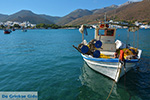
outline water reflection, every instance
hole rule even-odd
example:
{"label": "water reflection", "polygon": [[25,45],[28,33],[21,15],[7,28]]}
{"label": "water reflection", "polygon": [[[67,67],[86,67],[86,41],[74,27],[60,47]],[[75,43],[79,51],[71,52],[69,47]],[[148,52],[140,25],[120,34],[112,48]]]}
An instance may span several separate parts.
{"label": "water reflection", "polygon": [[[104,86],[108,85],[106,86],[111,87],[113,83],[114,82],[110,79],[94,71],[90,68],[88,66],[85,62],[82,68],[82,76],[81,74],[80,79],[82,83],[82,85],[85,85],[92,88],[93,91],[98,92],[100,92],[97,90],[102,89],[105,91],[106,89]],[[102,83],[104,84],[99,84]]]}
{"label": "water reflection", "polygon": [[[83,67],[81,68],[81,72],[82,72],[79,78],[81,82],[82,86],[78,89],[80,89],[80,93],[77,98],[80,100],[106,100],[107,97],[112,87],[113,83],[113,81],[105,76],[102,75],[94,71],[90,68],[88,66],[84,61]],[[113,89],[112,93],[109,99],[110,100],[129,100],[131,96],[129,92],[128,92],[124,86],[124,82],[122,79],[122,81],[116,84],[115,85]],[[130,100],[141,100],[135,96]]]}

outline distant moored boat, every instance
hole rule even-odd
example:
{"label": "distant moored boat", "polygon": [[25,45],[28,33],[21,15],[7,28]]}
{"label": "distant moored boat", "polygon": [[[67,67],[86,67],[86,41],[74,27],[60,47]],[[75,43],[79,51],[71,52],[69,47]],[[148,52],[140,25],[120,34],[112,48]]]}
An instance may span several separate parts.
{"label": "distant moored boat", "polygon": [[5,29],[4,32],[4,34],[10,34],[12,31],[9,29]]}
{"label": "distant moored boat", "polygon": [[15,31],[14,27],[13,29],[12,27],[12,31]]}
{"label": "distant moored boat", "polygon": [[23,29],[22,32],[27,32],[27,30],[25,29]]}
{"label": "distant moored boat", "polygon": [[27,29],[26,28],[22,28],[22,32],[27,32]]}

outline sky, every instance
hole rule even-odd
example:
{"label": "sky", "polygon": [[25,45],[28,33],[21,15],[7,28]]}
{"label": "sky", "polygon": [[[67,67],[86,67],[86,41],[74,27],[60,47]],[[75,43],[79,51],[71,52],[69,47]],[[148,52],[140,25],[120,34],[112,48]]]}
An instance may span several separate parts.
{"label": "sky", "polygon": [[0,7],[1,7],[0,12],[0,14],[5,14],[10,15],[15,13],[21,10],[30,10],[35,13],[38,14],[44,14],[52,16],[57,16],[62,17],[77,9],[87,9],[89,10],[98,9],[109,6],[114,5],[112,4],[118,5],[122,4],[128,1],[140,1],[138,0],[1,0]]}

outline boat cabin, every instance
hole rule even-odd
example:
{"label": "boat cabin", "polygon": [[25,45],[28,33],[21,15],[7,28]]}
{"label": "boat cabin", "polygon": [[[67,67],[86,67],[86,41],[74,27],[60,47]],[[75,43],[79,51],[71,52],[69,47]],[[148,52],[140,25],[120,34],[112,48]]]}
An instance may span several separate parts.
{"label": "boat cabin", "polygon": [[[116,30],[115,28],[104,28],[98,27],[100,28],[96,28],[95,33],[95,38],[96,40],[100,40],[102,43],[102,47],[97,49],[100,50],[102,52],[104,53],[102,54],[110,55],[114,55],[114,54],[116,51],[116,46],[115,42]],[[103,34],[99,32],[101,32],[101,30],[104,30],[104,33]],[[108,53],[109,52],[111,53]]]}

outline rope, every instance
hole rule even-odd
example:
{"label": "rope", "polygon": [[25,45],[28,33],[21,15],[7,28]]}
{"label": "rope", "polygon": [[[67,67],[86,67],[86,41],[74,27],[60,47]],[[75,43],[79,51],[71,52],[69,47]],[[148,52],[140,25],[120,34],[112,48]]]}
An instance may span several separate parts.
{"label": "rope", "polygon": [[111,94],[116,82],[114,81],[113,80],[113,84],[110,91],[108,96],[106,100],[108,100]]}
{"label": "rope", "polygon": [[139,42],[139,31],[138,29],[137,38],[137,48],[138,50]]}
{"label": "rope", "polygon": [[133,47],[135,47],[135,31],[133,34],[134,39],[133,37]]}
{"label": "rope", "polygon": [[115,85],[115,81],[113,81],[113,84],[110,92],[106,100],[108,100],[110,96]]}
{"label": "rope", "polygon": [[[106,100],[108,100],[111,94],[116,82],[114,81],[113,80],[113,84],[108,96]],[[119,66],[120,61],[118,64],[116,75],[115,76],[115,80],[118,72]],[[121,68],[120,69],[122,68],[123,64],[121,64]]]}

